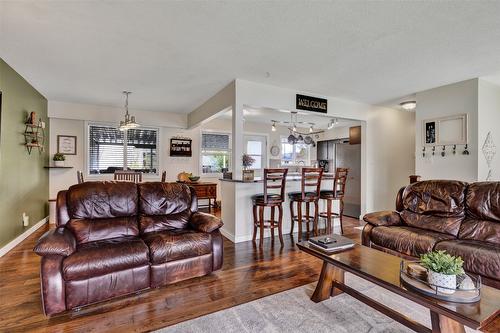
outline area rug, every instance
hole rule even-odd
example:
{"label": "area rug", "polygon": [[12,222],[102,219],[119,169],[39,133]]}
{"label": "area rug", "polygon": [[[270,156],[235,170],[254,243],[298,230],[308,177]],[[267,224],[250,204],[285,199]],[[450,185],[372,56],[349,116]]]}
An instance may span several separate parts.
{"label": "area rug", "polygon": [[[289,290],[191,320],[187,321],[156,331],[161,333],[198,332],[218,333],[223,332],[300,332],[353,332],[357,333],[370,332],[414,332],[404,326],[346,294],[342,294],[319,303],[314,303],[309,299],[316,284],[311,284]],[[430,328],[430,315],[427,309],[417,304],[407,300],[371,283],[350,274],[346,274],[346,281],[349,286],[425,325]],[[466,328],[467,332],[480,332],[473,330]]]}

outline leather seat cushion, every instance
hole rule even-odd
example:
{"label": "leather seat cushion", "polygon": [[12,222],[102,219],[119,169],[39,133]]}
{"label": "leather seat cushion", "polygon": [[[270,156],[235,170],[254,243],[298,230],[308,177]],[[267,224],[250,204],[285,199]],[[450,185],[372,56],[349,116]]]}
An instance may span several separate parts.
{"label": "leather seat cushion", "polygon": [[449,254],[462,257],[464,261],[464,268],[466,271],[482,275],[493,279],[500,280],[500,247],[496,245],[474,240],[456,240],[454,241],[444,241],[437,244],[435,248],[437,250],[446,250]]}
{"label": "leather seat cushion", "polygon": [[341,191],[336,191],[336,193],[335,195],[333,190],[321,190],[320,193],[320,198],[331,199],[333,199],[341,197],[343,194],[343,192]]}
{"label": "leather seat cushion", "polygon": [[370,239],[375,244],[411,256],[417,257],[424,253],[431,251],[436,243],[443,240],[455,239],[453,236],[436,232],[424,230],[418,228],[402,226],[395,226],[389,227],[383,226],[379,226],[372,229]]}
{"label": "leather seat cushion", "polygon": [[72,219],[66,223],[66,227],[74,234],[78,244],[127,236],[139,236],[139,229],[136,216],[131,216],[129,217],[122,217],[102,219]]}
{"label": "leather seat cushion", "polygon": [[[300,191],[295,191],[293,192],[289,192],[288,195],[289,199],[293,201],[298,201],[302,200],[302,192]],[[312,201],[316,199],[317,197],[315,192],[305,192],[305,200],[308,201]]]}
{"label": "leather seat cushion", "polygon": [[[282,200],[281,195],[277,194],[272,194],[268,193],[267,196],[267,201],[270,202],[281,202]],[[263,203],[264,201],[264,194],[256,194],[251,197],[252,201],[256,202],[260,202]]]}
{"label": "leather seat cushion", "polygon": [[70,219],[99,219],[121,217],[132,216],[136,216],[138,212],[138,192],[136,183],[126,182],[101,181],[87,182],[71,186],[67,193],[67,205]]}
{"label": "leather seat cushion", "polygon": [[211,253],[212,249],[212,243],[210,234],[187,229],[181,230],[169,230],[153,233],[148,233],[143,235],[144,242],[146,243],[150,250],[150,259],[152,264],[161,264],[167,262],[195,257]]}
{"label": "leather seat cushion", "polygon": [[134,237],[123,237],[86,243],[78,246],[77,251],[63,261],[63,275],[65,280],[80,280],[98,276],[143,265],[148,264],[149,260],[149,251],[147,246],[140,238]]}

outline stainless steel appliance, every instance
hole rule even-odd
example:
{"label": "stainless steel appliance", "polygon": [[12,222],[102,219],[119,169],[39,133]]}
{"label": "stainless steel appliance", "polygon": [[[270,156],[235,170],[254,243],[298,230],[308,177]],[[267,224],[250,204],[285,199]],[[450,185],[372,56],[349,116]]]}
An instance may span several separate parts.
{"label": "stainless steel appliance", "polygon": [[349,144],[349,139],[339,139],[335,140],[319,141],[317,145],[317,155],[320,168],[322,161],[326,162],[329,171],[324,171],[334,173],[337,168],[349,168],[347,183],[346,181],[346,192],[344,198],[344,215],[356,218],[359,218],[360,214],[361,196],[361,144]]}

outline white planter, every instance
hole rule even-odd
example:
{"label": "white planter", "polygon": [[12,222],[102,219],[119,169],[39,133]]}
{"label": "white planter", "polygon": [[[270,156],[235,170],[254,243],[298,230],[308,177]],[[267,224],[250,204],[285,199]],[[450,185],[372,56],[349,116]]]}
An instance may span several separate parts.
{"label": "white planter", "polygon": [[[437,291],[442,292],[440,293],[452,294],[455,292],[456,286],[456,275],[447,275],[429,270],[428,273],[428,282],[434,286],[437,286]],[[446,287],[444,288],[439,288],[441,287]],[[447,288],[449,289],[444,289]]]}
{"label": "white planter", "polygon": [[54,161],[54,166],[59,167],[64,167],[65,165],[65,161]]}

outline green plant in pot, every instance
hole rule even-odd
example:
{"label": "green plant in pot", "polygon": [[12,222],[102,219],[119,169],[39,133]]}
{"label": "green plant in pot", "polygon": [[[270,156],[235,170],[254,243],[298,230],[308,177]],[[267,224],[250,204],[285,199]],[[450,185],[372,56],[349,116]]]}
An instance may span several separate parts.
{"label": "green plant in pot", "polygon": [[457,285],[457,275],[461,275],[464,274],[462,258],[458,256],[456,257],[449,254],[442,250],[440,251],[434,251],[421,255],[420,260],[420,264],[428,270],[428,274],[427,279],[429,283],[437,288],[437,291],[448,294],[454,293]]}
{"label": "green plant in pot", "polygon": [[255,161],[255,159],[249,155],[247,154],[243,154],[242,157],[243,175],[243,181],[253,181],[254,179],[254,170],[253,170],[247,169],[252,166]]}
{"label": "green plant in pot", "polygon": [[54,165],[58,167],[62,167],[65,166],[65,155],[61,153],[55,153],[53,157]]}

